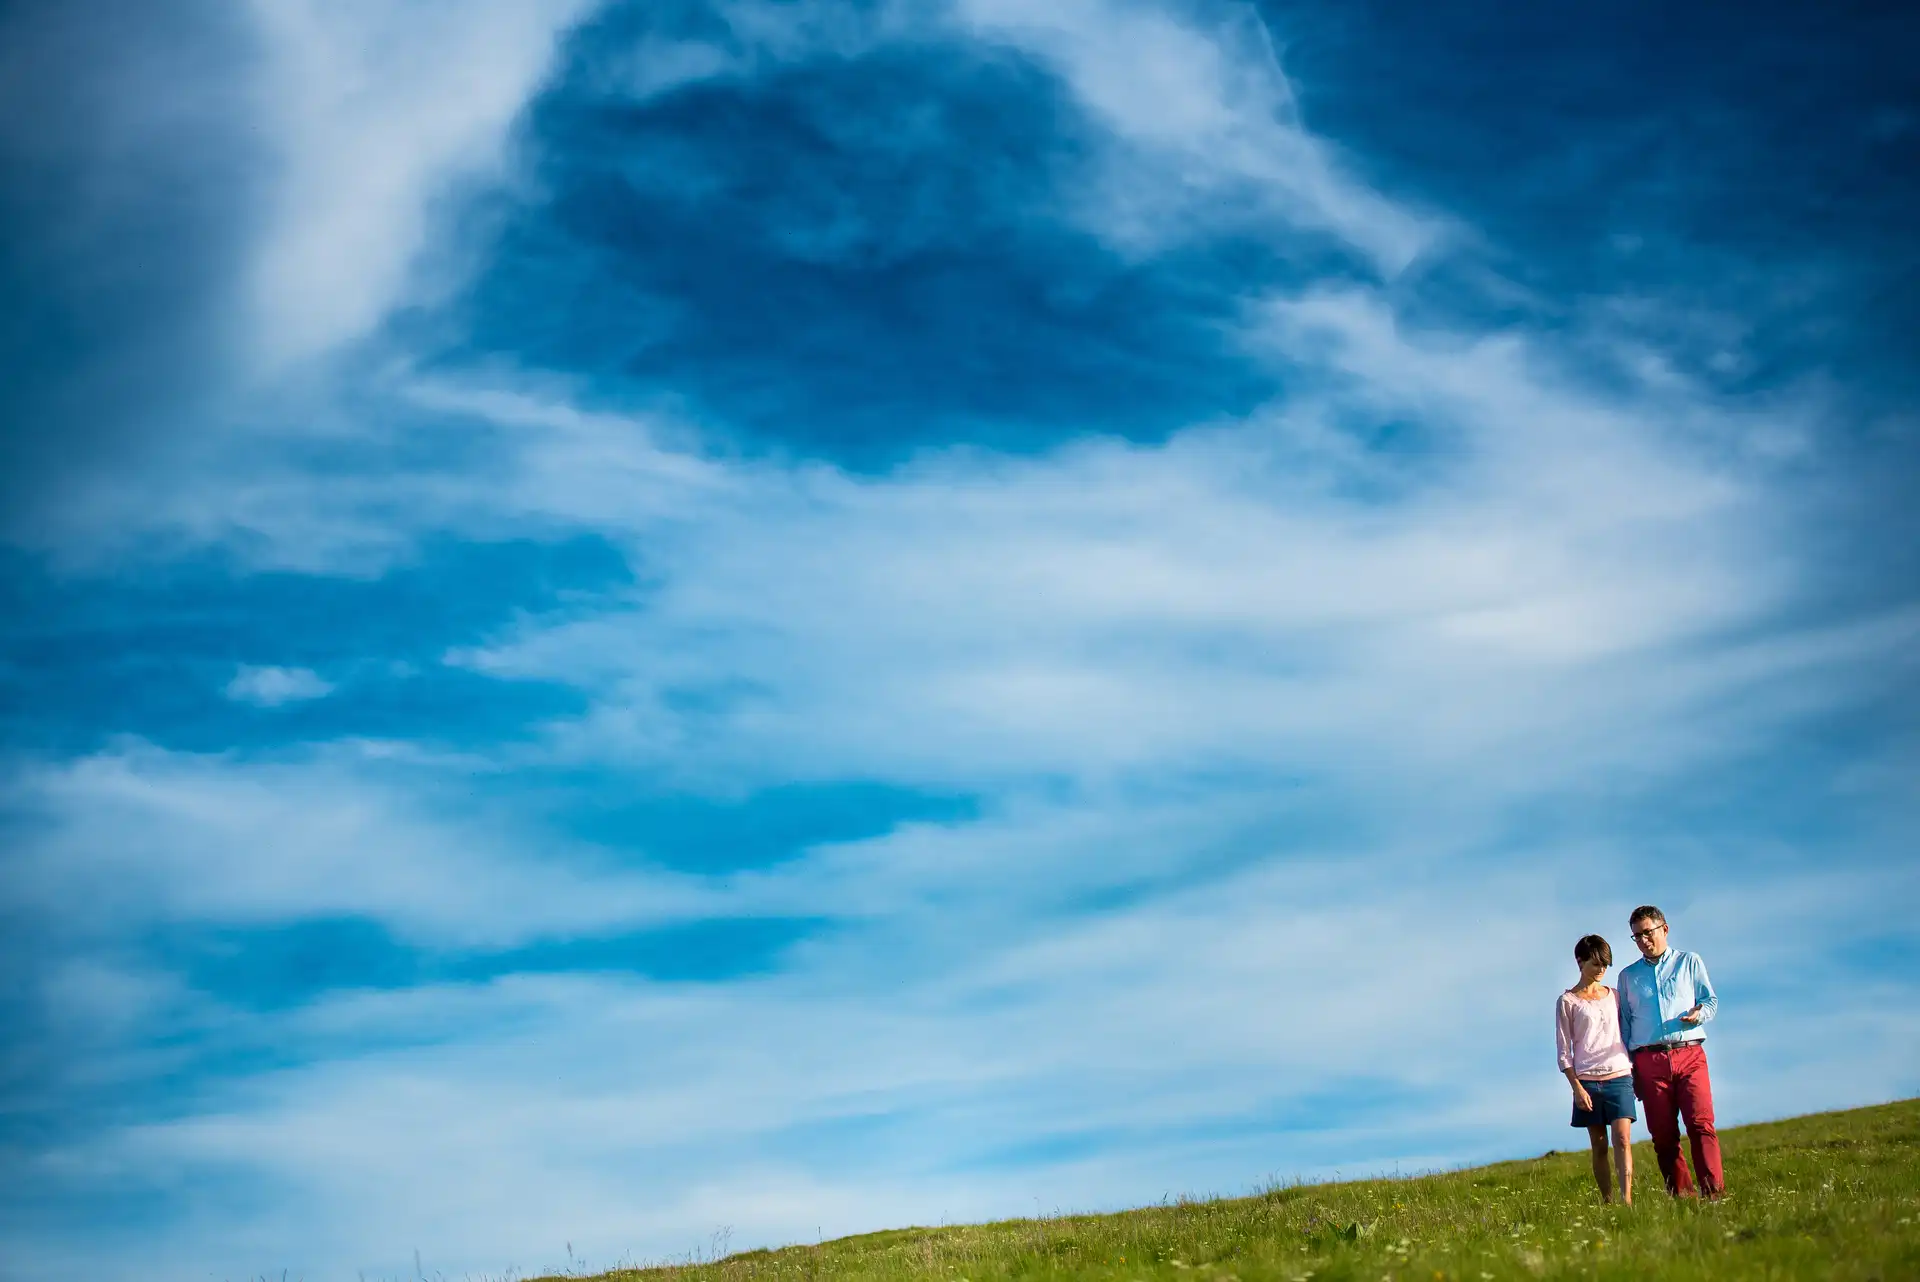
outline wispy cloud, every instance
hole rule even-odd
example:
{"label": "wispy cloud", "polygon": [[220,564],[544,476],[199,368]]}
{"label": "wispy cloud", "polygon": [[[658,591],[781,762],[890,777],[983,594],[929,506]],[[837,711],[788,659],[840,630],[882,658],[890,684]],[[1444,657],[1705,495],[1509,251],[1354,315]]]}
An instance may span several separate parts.
{"label": "wispy cloud", "polygon": [[[15,883],[49,905],[96,881],[129,889],[124,919],[275,923],[325,913],[373,918],[420,945],[463,948],[727,915],[814,914],[843,923],[765,980],[689,989],[615,978],[511,978],[385,994],[341,992],[289,1012],[272,1035],[313,1062],[258,1083],[247,1107],[90,1140],[102,1161],[195,1170],[214,1183],[269,1164],[307,1209],[224,1226],[231,1259],[251,1267],[298,1228],[313,1268],[373,1266],[423,1237],[446,1268],[493,1268],[564,1239],[599,1259],[686,1249],[722,1223],[759,1242],[908,1221],[1123,1203],[1149,1190],[1236,1188],[1267,1175],[1461,1159],[1538,1142],[1513,1100],[1550,1112],[1551,1077],[1528,1066],[1530,990],[1511,973],[1554,974],[1567,939],[1629,906],[1592,901],[1591,869],[1616,868],[1690,924],[1728,990],[1753,1002],[1798,946],[1768,935],[1777,902],[1814,892],[1773,876],[1743,904],[1716,886],[1756,875],[1742,848],[1764,836],[1743,822],[1710,821],[1720,853],[1636,848],[1631,821],[1587,818],[1504,832],[1526,810],[1630,813],[1891,689],[1917,624],[1908,613],[1793,628],[1813,567],[1796,557],[1771,454],[1741,449],[1746,418],[1669,382],[1621,392],[1582,385],[1539,340],[1422,333],[1362,295],[1280,298],[1251,310],[1243,341],[1328,370],[1316,396],[1146,447],[1099,441],[1024,459],[941,452],[883,477],[702,452],[686,423],[582,410],[541,390],[419,383],[400,402],[470,423],[500,452],[473,473],[285,482],[249,532],[252,554],[350,566],[368,549],[312,533],[374,527],[391,549],[443,530],[593,529],[626,549],[646,586],[455,649],[449,661],[498,678],[576,684],[591,704],[531,744],[446,764],[370,755],[288,767],[123,751],[35,777],[27,794],[45,832]],[[592,768],[708,793],[806,778],[871,777],[972,788],[990,798],[983,815],[796,851],[791,862],[714,881],[647,869],[644,849],[600,851],[422,802],[475,772],[503,787],[526,767]],[[1827,911],[1861,937],[1894,937],[1912,888],[1884,881],[1889,845],[1865,834],[1828,852]],[[1482,1085],[1416,1127],[1330,1125],[1348,1082],[1418,1100],[1471,1071]],[[1875,1025],[1852,1090],[1901,1090],[1906,1022]],[[1429,1008],[1430,1028],[1396,1005],[1401,982],[1437,962],[1477,1009]],[[1401,452],[1366,447],[1356,425],[1417,410],[1424,437]],[[630,1212],[640,1149],[674,1173],[651,1218]],[[545,1039],[566,1039],[583,1066],[560,1087],[525,1062]],[[1750,1084],[1732,1089],[1745,1117],[1789,1111],[1805,1098]],[[1430,1048],[1418,1071],[1375,1072],[1409,1037]],[[1487,919],[1506,922],[1499,951],[1461,945]],[[180,1260],[194,1259],[206,1229],[179,1225]],[[1511,1044],[1511,1072],[1484,1074],[1493,1043]],[[1832,1019],[1858,1032],[1875,996]],[[1864,813],[1898,815],[1881,786]]]}
{"label": "wispy cloud", "polygon": [[256,71],[258,101],[278,156],[276,190],[248,284],[257,355],[271,367],[320,354],[363,335],[402,302],[417,301],[450,283],[422,273],[465,268],[462,255],[428,240],[435,215],[458,190],[501,177],[509,128],[550,65],[558,38],[589,6],[589,0],[495,0],[480,4],[319,4],[306,0],[254,0],[250,7],[265,51]]}
{"label": "wispy cloud", "polygon": [[441,815],[429,799],[382,780],[406,765],[371,745],[334,762],[246,765],[146,748],[99,754],[15,779],[11,805],[50,824],[47,839],[17,864],[10,888],[17,898],[49,910],[91,886],[100,923],[163,920],[276,923],[309,917],[358,916],[380,920],[414,941],[503,943],[696,914],[710,898],[697,882],[663,875],[631,877],[622,891],[605,884],[589,887],[568,874],[557,850],[547,870],[484,823]]}
{"label": "wispy cloud", "polygon": [[1193,236],[1251,227],[1276,216],[1300,228],[1323,231],[1357,250],[1386,275],[1400,271],[1443,233],[1441,219],[1415,213],[1345,173],[1329,144],[1304,129],[1292,87],[1280,66],[1271,34],[1252,5],[1226,4],[1183,10],[1104,0],[1067,0],[1040,8],[1008,0],[961,0],[950,19],[973,37],[1024,51],[1056,68],[1114,149],[1106,179],[1081,212],[1118,246],[1147,255]]}
{"label": "wispy cloud", "polygon": [[242,665],[225,687],[224,692],[229,699],[265,707],[274,707],[284,704],[322,698],[331,693],[335,687],[310,669]]}
{"label": "wispy cloud", "polygon": [[[1001,1215],[1126,1204],[1144,1189],[1236,1192],[1274,1172],[1364,1171],[1536,1147],[1558,1102],[1547,1050],[1530,1031],[1545,1004],[1514,972],[1550,974],[1596,912],[1625,912],[1630,900],[1595,902],[1588,871],[1596,861],[1635,867],[1630,851],[1553,844],[1462,865],[1461,832],[1418,823],[1366,854],[1282,855],[1089,917],[1028,914],[1066,868],[992,856],[1007,844],[1056,851],[1070,829],[1089,850],[1170,858],[1219,839],[1216,796],[1160,813],[1105,803],[952,834],[937,858],[909,859],[914,836],[880,841],[851,885],[871,892],[888,867],[912,896],[772,977],[721,986],[658,985],[616,976],[528,977],[383,994],[345,993],[276,1016],[249,1035],[318,1052],[310,1062],[237,1086],[227,1107],[99,1136],[71,1155],[83,1168],[188,1171],[203,1189],[265,1178],[291,1198],[248,1215],[177,1223],[128,1268],[186,1272],[210,1258],[257,1270],[267,1258],[311,1271],[389,1268],[416,1246],[446,1270],[557,1264],[564,1241],[595,1262],[692,1250],[725,1225],[742,1241],[788,1241],[882,1225]],[[1688,943],[1708,951],[1737,1024],[1719,1036],[1729,1115],[1766,1115],[1906,1087],[1913,1020],[1870,980],[1810,1017],[1794,992],[1767,980],[1806,967],[1823,947],[1787,927],[1805,910],[1865,937],[1897,929],[1911,880],[1889,879],[1869,861],[1843,872],[1737,895],[1647,868],[1643,882],[1690,922]],[[1790,1017],[1856,1040],[1849,1085],[1772,1077],[1766,1022]],[[1428,991],[1475,993],[1471,1007],[1404,997],[1409,975]],[[797,868],[793,894],[824,874],[823,900],[839,892],[827,863]],[[885,970],[879,990],[848,979]]]}

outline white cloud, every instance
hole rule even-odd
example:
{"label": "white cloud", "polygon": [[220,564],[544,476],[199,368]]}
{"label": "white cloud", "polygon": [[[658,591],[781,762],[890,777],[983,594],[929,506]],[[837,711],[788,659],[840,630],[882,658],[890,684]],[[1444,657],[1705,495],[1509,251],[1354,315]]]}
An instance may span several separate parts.
{"label": "white cloud", "polygon": [[[714,895],[688,879],[637,873],[612,883],[585,885],[569,870],[568,855],[589,862],[592,853],[550,841],[548,861],[526,861],[497,821],[451,819],[394,777],[420,779],[419,763],[404,771],[388,756],[341,750],[303,764],[245,763],[132,746],[14,774],[3,795],[9,810],[39,817],[44,839],[19,852],[8,885],[8,897],[47,913],[84,898],[100,930],[137,920],[273,923],[317,915],[372,916],[413,941],[457,945],[503,944],[702,914]],[[441,769],[472,771],[472,764],[441,763]]]}
{"label": "white cloud", "polygon": [[[1684,380],[1599,388],[1571,376],[1552,346],[1521,333],[1482,337],[1410,330],[1370,293],[1277,297],[1248,310],[1247,347],[1323,370],[1317,389],[1232,422],[1197,425],[1157,447],[1097,439],[1031,458],[932,453],[884,477],[856,477],[824,465],[708,458],[685,422],[582,411],[540,385],[399,384],[385,418],[397,449],[432,458],[429,432],[458,432],[471,469],[335,473],[324,484],[280,463],[218,489],[180,487],[139,509],[169,537],[222,542],[263,563],[362,573],[432,530],[486,537],[590,529],[629,549],[649,588],[554,622],[533,619],[449,657],[482,672],[574,683],[592,696],[592,713],[551,740],[564,753],[699,778],[878,777],[963,785],[1042,774],[1083,780],[1228,767],[1423,778],[1430,769],[1518,792],[1603,767],[1655,773],[1706,753],[1735,751],[1782,709],[1868,696],[1912,627],[1902,614],[1790,624],[1820,573],[1777,454],[1749,443],[1800,428],[1796,410],[1731,407]],[[1413,424],[1403,449],[1365,443],[1377,423]]]}
{"label": "white cloud", "polygon": [[257,91],[279,162],[277,192],[248,286],[256,353],[272,369],[328,350],[365,333],[422,281],[416,272],[433,207],[455,184],[500,177],[508,128],[548,69],[557,40],[590,0],[485,0],[481,3],[284,0],[250,0],[264,50]]}
{"label": "white cloud", "polygon": [[1080,211],[1117,244],[1145,254],[1220,226],[1223,218],[1253,227],[1278,215],[1298,228],[1327,232],[1366,255],[1386,275],[1398,272],[1439,237],[1440,220],[1414,214],[1344,173],[1328,144],[1305,130],[1269,33],[1251,5],[1202,6],[1211,20],[1129,0],[1060,0],[1040,6],[1016,0],[958,0],[950,14],[956,27],[977,39],[1018,49],[1053,68],[1117,145],[1104,184]]}
{"label": "white cloud", "polygon": [[[712,7],[726,34],[698,41],[651,34],[608,56],[592,77],[595,89],[638,101],[720,79],[747,79],[780,66],[819,60],[855,60],[885,48],[947,40],[1016,51],[1058,75],[1099,131],[1100,175],[1094,189],[1068,199],[1069,212],[1125,251],[1144,256],[1228,225],[1268,228],[1276,216],[1297,230],[1323,233],[1356,250],[1391,275],[1443,236],[1443,220],[1399,206],[1348,173],[1330,145],[1305,129],[1269,33],[1253,6],[1215,3],[1179,14],[1131,0],[1066,0],[1039,6],[1003,0],[961,0],[938,4],[898,2],[869,7],[727,0]],[[496,40],[483,29],[465,37],[481,46],[485,93],[451,122],[419,108],[432,87],[377,83],[403,99],[419,122],[385,213],[370,209],[360,226],[384,228],[396,278],[419,215],[419,188],[492,144],[538,63],[506,60],[498,50],[516,47],[524,60],[540,42],[507,40],[512,21],[564,23],[586,2],[493,6],[486,21],[502,33]],[[328,99],[311,112],[332,131],[357,130],[358,113]],[[383,47],[378,33],[358,17],[343,28],[356,52]],[[307,63],[317,55],[305,31],[283,23]],[[344,243],[355,224],[335,218],[328,234]],[[442,36],[425,18],[406,18],[428,40]]]}
{"label": "white cloud", "polygon": [[[434,237],[435,220],[462,191],[507,181],[512,126],[550,72],[561,39],[601,0],[413,0],[401,4],[370,0],[248,0],[263,49],[255,91],[278,167],[267,221],[247,280],[247,332],[256,358],[270,376],[365,336],[396,306],[428,300],[459,282],[472,248]],[[837,5],[735,4],[717,6],[732,35],[729,46],[668,38],[643,39],[602,73],[600,88],[643,99],[723,76],[750,75],[763,66],[818,56],[855,56],[904,31],[905,22],[883,9],[877,22]]]}
{"label": "white cloud", "polygon": [[[515,483],[490,499],[543,522],[580,519],[643,554],[652,585],[643,602],[555,623],[532,621],[453,659],[492,674],[573,682],[594,695],[593,712],[558,738],[562,750],[637,765],[766,777],[850,774],[962,785],[1039,774],[1091,779],[1225,767],[1507,781],[1522,791],[1599,768],[1666,770],[1702,751],[1737,751],[1751,727],[1808,683],[1836,700],[1864,696],[1876,680],[1863,655],[1891,656],[1913,627],[1904,615],[1857,620],[1787,645],[1776,623],[1811,586],[1767,459],[1739,448],[1754,423],[1688,387],[1601,394],[1559,372],[1548,351],[1517,335],[1473,341],[1407,332],[1365,296],[1310,296],[1256,311],[1248,337],[1340,374],[1322,394],[1145,447],[1104,440],[1029,459],[930,456],[885,478],[859,479],[828,468],[687,461],[692,484],[623,483],[624,509],[599,477],[668,474],[647,424],[595,420],[591,470],[574,466],[581,428],[561,406],[517,418]],[[1346,425],[1412,419],[1430,439],[1401,456],[1354,445]],[[735,690],[687,714],[677,691]]]}
{"label": "white cloud", "polygon": [[309,701],[327,696],[335,687],[310,669],[273,666],[242,665],[223,690],[229,699],[265,707],[274,707],[289,703]]}
{"label": "white cloud", "polygon": [[[921,1223],[1139,1204],[1175,1192],[1240,1192],[1270,1176],[1356,1174],[1564,1146],[1564,1090],[1552,1068],[1548,1013],[1573,937],[1618,921],[1637,897],[1663,901],[1689,945],[1706,951],[1724,999],[1713,1052],[1722,1124],[1892,1096],[1910,1088],[1918,1020],[1895,992],[1847,982],[1810,1008],[1780,977],[1826,974],[1831,948],[1793,925],[1813,911],[1830,931],[1863,938],[1899,929],[1918,886],[1875,865],[1888,852],[1840,851],[1820,877],[1762,873],[1742,887],[1735,866],[1653,869],[1626,899],[1593,895],[1594,866],[1634,867],[1630,850],[1557,846],[1462,867],[1451,835],[1410,835],[1363,857],[1275,859],[1087,918],[1021,919],[1017,906],[1040,879],[1000,881],[1016,904],[928,902],[874,934],[848,933],[777,977],[706,988],[587,976],[513,979],[481,988],[342,997],[276,1018],[275,1041],[407,1026],[444,1030],[416,1045],[263,1075],[197,1115],[107,1131],[61,1159],[71,1168],[187,1172],[203,1190],[237,1177],[286,1197],[183,1218],[146,1241],[123,1275],[168,1278],[285,1268],[311,1276],[388,1271],[418,1247],[429,1266],[455,1274],[557,1266],[566,1242],[595,1266],[693,1251],[726,1226],[736,1247]],[[1343,1116],[1340,1091],[1374,1083],[1389,1099],[1375,1116]],[[1848,1072],[1809,1076],[1809,1049],[1845,1037]],[[1087,1136],[1106,1145],[1079,1158],[1007,1157]],[[933,960],[905,940],[971,934],[970,948]],[[1080,813],[1122,842],[1132,814]],[[116,1261],[88,1251],[87,1276],[115,1277]]]}
{"label": "white cloud", "polygon": [[[1706,951],[1727,1002],[1714,1060],[1725,1122],[1908,1093],[1918,1026],[1900,996],[1848,977],[1813,1015],[1779,975],[1835,975],[1825,943],[1790,928],[1803,909],[1853,939],[1898,933],[1920,888],[1896,869],[1913,817],[1898,772],[1862,776],[1846,811],[1887,825],[1869,840],[1822,843],[1820,877],[1799,876],[1800,854],[1645,845],[1608,818],[1885,689],[1916,637],[1911,615],[1785,628],[1817,565],[1802,559],[1768,459],[1739,447],[1749,420],[1685,385],[1599,393],[1566,376],[1538,341],[1410,332],[1366,296],[1313,295],[1254,309],[1246,337],[1332,371],[1316,397],[1181,434],[1159,448],[1095,442],[1028,459],[932,454],[888,476],[702,456],[674,421],[584,412],[539,389],[413,387],[410,402],[491,433],[500,453],[476,473],[288,484],[256,531],[326,561],[364,548],[307,544],[312,532],[369,529],[400,545],[424,528],[596,531],[630,549],[650,589],[559,625],[531,620],[456,658],[481,670],[576,683],[594,708],[533,749],[702,787],[850,775],[984,789],[982,817],[811,850],[780,868],[703,880],[610,866],[533,827],[434,803],[436,763],[352,755],[270,765],[127,748],[31,775],[11,802],[38,820],[8,885],[40,911],[86,892],[101,920],[253,921],[352,913],[434,945],[506,942],[722,915],[823,915],[844,922],[772,976],[706,988],[576,976],[332,998],[268,1026],[282,1044],[368,1044],[398,1029],[434,1029],[433,1045],[357,1054],[251,1080],[219,1109],[99,1134],[59,1163],[237,1179],[286,1192],[254,1213],[179,1219],[125,1273],[392,1270],[412,1253],[451,1273],[559,1265],[567,1242],[594,1264],[688,1252],[728,1225],[738,1246],[923,1222],[1131,1204],[1179,1191],[1238,1191],[1268,1176],[1413,1168],[1564,1144],[1563,1105],[1544,1032],[1569,940],[1653,899]],[[1352,444],[1352,424],[1415,411],[1434,443],[1411,463]],[[1789,1024],[1812,1041],[1851,1039],[1844,1073],[1810,1053],[1785,1069],[1770,1031]],[[1333,1121],[1325,1099],[1358,1080],[1388,1095],[1377,1122]],[[1003,1156],[1091,1135],[1113,1145],[1081,1159]],[[1514,836],[1520,812],[1556,814],[1566,836]],[[517,753],[450,766],[462,780],[529,760]],[[106,1278],[119,1266],[105,1246],[72,1271]]]}

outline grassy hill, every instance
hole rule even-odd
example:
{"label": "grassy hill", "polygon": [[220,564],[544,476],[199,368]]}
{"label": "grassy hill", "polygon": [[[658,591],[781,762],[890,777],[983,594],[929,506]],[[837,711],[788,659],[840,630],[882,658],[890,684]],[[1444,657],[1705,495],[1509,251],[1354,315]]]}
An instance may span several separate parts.
{"label": "grassy hill", "polygon": [[609,1282],[1122,1282],[1336,1282],[1346,1279],[1460,1282],[1545,1278],[1620,1279],[1920,1279],[1920,1100],[1722,1131],[1730,1196],[1718,1204],[1674,1203],[1662,1190],[1650,1145],[1636,1145],[1636,1204],[1630,1208],[1598,1204],[1585,1150],[1425,1177],[1276,1188],[1254,1197],[1176,1203],[1120,1213],[881,1232],[812,1245],[746,1252],[708,1263],[618,1271],[597,1276]]}

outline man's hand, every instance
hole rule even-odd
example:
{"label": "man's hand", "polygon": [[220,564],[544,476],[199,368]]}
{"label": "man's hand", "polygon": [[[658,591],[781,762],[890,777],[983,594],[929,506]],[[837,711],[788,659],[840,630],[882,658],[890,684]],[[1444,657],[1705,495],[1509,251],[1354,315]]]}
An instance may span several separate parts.
{"label": "man's hand", "polygon": [[1690,1025],[1694,1025],[1700,1023],[1703,1017],[1703,1007],[1700,1003],[1680,1016],[1681,1021]]}
{"label": "man's hand", "polygon": [[1573,1085],[1573,1098],[1575,1106],[1582,1111],[1592,1111],[1592,1099],[1582,1083],[1576,1082]]}

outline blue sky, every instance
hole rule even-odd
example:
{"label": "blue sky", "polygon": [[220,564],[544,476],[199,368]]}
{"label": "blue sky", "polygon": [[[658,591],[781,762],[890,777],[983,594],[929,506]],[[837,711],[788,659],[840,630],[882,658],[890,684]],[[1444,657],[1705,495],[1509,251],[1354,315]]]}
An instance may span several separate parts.
{"label": "blue sky", "polygon": [[1917,538],[1920,110],[1907,68],[1920,30],[1892,7],[1265,5],[1099,0],[351,3],[80,0],[1,14],[0,601],[3,1276],[204,1279],[505,1274],[924,1223],[1128,1205],[1291,1178],[1431,1168],[1568,1145],[1547,1020],[1575,938],[1659,902],[1722,989],[1712,1051],[1724,1123],[1920,1092]]}

